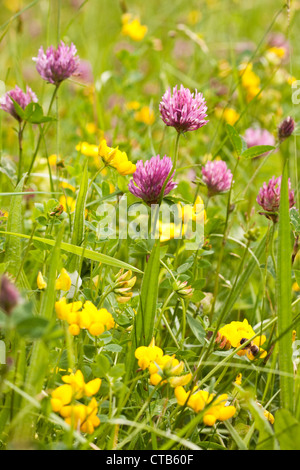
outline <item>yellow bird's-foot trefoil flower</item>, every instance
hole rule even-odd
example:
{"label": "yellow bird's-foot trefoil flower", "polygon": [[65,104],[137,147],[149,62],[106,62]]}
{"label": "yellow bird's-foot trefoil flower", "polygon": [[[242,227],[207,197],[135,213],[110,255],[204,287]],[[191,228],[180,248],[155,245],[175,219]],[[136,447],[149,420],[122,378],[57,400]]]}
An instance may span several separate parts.
{"label": "yellow bird's-foot trefoil flower", "polygon": [[122,17],[122,34],[126,36],[129,36],[132,40],[136,41],[140,41],[143,40],[146,34],[148,29],[146,25],[141,25],[139,18],[133,18],[131,14],[129,13],[125,13]]}
{"label": "yellow bird's-foot trefoil flower", "polygon": [[189,374],[181,375],[184,370],[184,363],[179,361],[174,356],[164,355],[163,350],[155,345],[154,337],[148,347],[143,346],[136,349],[135,356],[138,360],[139,367],[143,370],[148,369],[150,374],[150,383],[155,386],[161,384],[169,383],[174,388],[180,385],[185,385],[189,383],[193,375]]}
{"label": "yellow bird's-foot trefoil flower", "polygon": [[[226,325],[219,330],[216,338],[216,342],[221,349],[230,349],[230,347],[238,348],[252,338],[256,334],[246,319],[242,322],[236,322],[234,321]],[[267,352],[260,347],[260,346],[266,342],[266,338],[263,334],[262,336],[258,336],[245,346],[245,348],[237,352],[238,355],[241,356],[247,355],[248,359],[252,360],[256,358],[263,358],[267,356]]]}
{"label": "yellow bird's-foot trefoil flower", "polygon": [[55,285],[55,289],[58,290],[69,291],[71,287],[71,279],[68,273],[65,268],[62,268],[62,269],[59,276],[56,281]]}
{"label": "yellow bird's-foot trefoil flower", "polygon": [[120,175],[129,175],[135,172],[136,167],[133,163],[129,161],[126,153],[119,150],[118,147],[114,148],[108,147],[105,139],[103,139],[100,144],[98,150],[98,154],[102,159],[104,164],[113,168],[117,170]]}
{"label": "yellow bird's-foot trefoil flower", "polygon": [[213,426],[217,420],[224,421],[233,417],[236,411],[235,407],[231,405],[228,405],[228,394],[223,394],[216,398],[215,399],[215,394],[209,394],[209,392],[202,390],[197,390],[196,386],[192,392],[193,393],[188,392],[181,386],[175,388],[175,394],[177,401],[180,406],[187,406],[192,409],[197,413],[204,411],[203,418],[203,423],[208,426]]}
{"label": "yellow bird's-foot trefoil flower", "polygon": [[46,288],[47,286],[47,284],[43,277],[42,273],[41,272],[40,270],[37,277],[37,283],[38,289],[42,290]]}
{"label": "yellow bird's-foot trefoil flower", "polygon": [[95,427],[99,426],[100,422],[99,418],[97,417],[98,407],[96,399],[93,397],[89,404],[85,405],[81,403],[74,403],[84,397],[91,397],[97,394],[101,385],[101,379],[97,378],[85,383],[82,371],[78,370],[76,372],[62,377],[62,379],[65,384],[58,387],[51,392],[51,406],[53,411],[58,413],[64,418],[66,423],[80,429],[84,433],[92,434]]}

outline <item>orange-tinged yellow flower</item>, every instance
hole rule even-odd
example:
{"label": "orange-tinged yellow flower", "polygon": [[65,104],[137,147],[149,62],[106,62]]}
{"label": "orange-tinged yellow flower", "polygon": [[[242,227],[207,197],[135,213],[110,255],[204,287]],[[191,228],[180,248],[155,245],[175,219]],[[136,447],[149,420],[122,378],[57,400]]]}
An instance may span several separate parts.
{"label": "orange-tinged yellow flower", "polygon": [[51,394],[51,405],[54,412],[60,412],[64,406],[68,405],[72,400],[73,396],[73,391],[71,386],[66,384],[58,387]]}
{"label": "orange-tinged yellow flower", "polygon": [[139,102],[137,101],[126,102],[126,107],[128,110],[132,110],[137,111],[140,107],[141,106]]}
{"label": "orange-tinged yellow flower", "polygon": [[98,405],[96,399],[92,398],[88,406],[82,405],[65,406],[61,411],[61,414],[67,424],[72,425],[77,429],[78,427],[83,433],[93,434],[95,428],[100,425],[100,420],[97,415],[98,409]]}
{"label": "orange-tinged yellow flower", "polygon": [[55,285],[55,289],[58,290],[69,291],[71,287],[71,279],[68,273],[65,268],[62,268],[59,276],[56,281]]}
{"label": "orange-tinged yellow flower", "polygon": [[[240,115],[234,108],[228,107],[224,109],[223,115],[223,119],[229,124],[233,126],[237,122],[240,117]],[[217,108],[216,111],[216,113],[219,118],[222,112],[218,112]]]}
{"label": "orange-tinged yellow flower", "polygon": [[85,328],[94,336],[98,336],[102,334],[105,330],[109,330],[113,328],[115,324],[114,320],[110,312],[106,311],[108,310],[102,307],[99,311],[96,307],[92,302],[86,300],[83,310],[79,314],[80,327]]}
{"label": "orange-tinged yellow flower", "polygon": [[72,197],[63,195],[59,198],[59,202],[65,212],[69,212],[68,211],[71,213],[75,211],[76,204],[76,200]]}
{"label": "orange-tinged yellow flower", "polygon": [[154,111],[147,106],[143,106],[141,109],[134,114],[134,117],[136,121],[141,122],[147,125],[152,125],[155,121]]}
{"label": "orange-tinged yellow flower", "polygon": [[141,25],[139,18],[133,18],[131,14],[129,13],[125,13],[127,14],[122,15],[122,34],[126,36],[128,36],[135,41],[139,41],[143,40],[146,34],[148,29],[146,25]]}
{"label": "orange-tinged yellow flower", "polygon": [[105,165],[115,168],[119,174],[124,175],[128,175],[134,173],[136,169],[136,167],[133,163],[129,161],[126,153],[121,151],[120,151],[118,147],[114,148],[109,147],[105,139],[103,139],[100,143],[98,150],[98,154],[102,159]]}
{"label": "orange-tinged yellow flower", "polygon": [[85,383],[82,371],[78,370],[74,373],[69,374],[71,375],[66,375],[62,377],[63,382],[72,386],[73,394],[77,400],[83,396],[90,397],[94,395],[98,392],[101,385],[101,379],[98,378],[94,379],[87,383]]}
{"label": "orange-tinged yellow flower", "polygon": [[57,155],[55,154],[53,154],[49,156],[48,159],[49,163],[51,166],[55,166],[57,161]]}
{"label": "orange-tinged yellow flower", "polygon": [[154,337],[148,347],[144,346],[137,348],[135,352],[135,356],[138,360],[138,364],[141,369],[144,370],[150,366],[151,362],[155,362],[162,358],[163,354],[162,348],[156,347]]}
{"label": "orange-tinged yellow flower", "polygon": [[71,190],[73,192],[77,191],[76,190],[76,188],[68,182],[66,181],[62,181],[60,184],[60,185],[62,188]]}
{"label": "orange-tinged yellow flower", "polygon": [[246,98],[249,103],[260,91],[260,79],[253,71],[253,66],[250,62],[250,64],[242,64],[240,68],[240,71],[241,83],[246,92]]}
{"label": "orange-tinged yellow flower", "polygon": [[235,383],[237,385],[241,385],[242,383],[242,375],[240,372],[236,377],[234,384]]}
{"label": "orange-tinged yellow flower", "polygon": [[43,277],[42,273],[41,272],[40,270],[37,277],[37,283],[38,289],[42,290],[46,288],[47,286],[47,284]]}
{"label": "orange-tinged yellow flower", "polygon": [[[204,424],[208,426],[213,426],[217,420],[224,421],[233,417],[236,411],[235,407],[227,404],[228,398],[227,394],[223,394],[215,399],[215,394],[209,394],[207,391],[199,390],[195,387],[191,393],[187,391],[181,386],[175,388],[175,394],[177,401],[180,406],[184,406],[185,404],[196,412],[196,413],[204,411],[203,420]],[[206,407],[208,411],[205,411]]]}
{"label": "orange-tinged yellow flower", "polygon": [[300,290],[300,288],[297,282],[294,282],[292,288],[293,291],[295,292],[299,292]]}
{"label": "orange-tinged yellow flower", "polygon": [[144,370],[148,368],[150,375],[150,384],[154,386],[161,384],[169,383],[174,388],[180,385],[185,385],[189,383],[192,377],[192,374],[181,375],[184,369],[184,362],[177,360],[175,356],[164,355],[163,350],[155,345],[155,339],[153,338],[149,346],[142,346],[136,349],[135,356],[138,360],[138,364],[141,369]]}
{"label": "orange-tinged yellow flower", "polygon": [[160,240],[162,243],[169,240],[174,239],[179,239],[189,233],[191,228],[190,225],[191,222],[205,222],[207,217],[202,198],[198,196],[193,206],[190,204],[184,204],[180,203],[177,205],[178,209],[178,216],[182,219],[182,223],[165,223],[159,220],[159,226]]}
{"label": "orange-tinged yellow flower", "polygon": [[76,149],[78,151],[84,155],[90,157],[97,157],[98,155],[98,146],[93,144],[89,144],[88,142],[79,142],[81,143],[77,144]]}
{"label": "orange-tinged yellow flower", "polygon": [[68,303],[65,297],[62,297],[60,300],[55,303],[55,308],[58,318],[62,320],[67,320],[72,318],[72,314],[79,311],[82,307],[82,302],[80,301]]}
{"label": "orange-tinged yellow flower", "polygon": [[95,123],[91,122],[89,123],[87,123],[85,127],[87,132],[90,134],[96,134],[98,129]]}
{"label": "orange-tinged yellow flower", "polygon": [[0,210],[0,217],[7,218],[8,216],[8,212],[5,210]]}
{"label": "orange-tinged yellow flower", "polygon": [[[242,322],[236,322],[234,321],[226,325],[219,330],[218,335],[219,340],[225,343],[225,338],[232,347],[237,348],[250,339],[256,334],[246,319]],[[246,355],[252,361],[256,356],[262,358],[266,356],[268,353],[259,347],[266,342],[266,337],[263,335],[255,337],[250,344],[243,349],[236,353],[240,356]]]}
{"label": "orange-tinged yellow flower", "polygon": [[272,424],[274,424],[275,420],[274,416],[269,411],[265,410],[264,411],[264,415],[267,420]]}

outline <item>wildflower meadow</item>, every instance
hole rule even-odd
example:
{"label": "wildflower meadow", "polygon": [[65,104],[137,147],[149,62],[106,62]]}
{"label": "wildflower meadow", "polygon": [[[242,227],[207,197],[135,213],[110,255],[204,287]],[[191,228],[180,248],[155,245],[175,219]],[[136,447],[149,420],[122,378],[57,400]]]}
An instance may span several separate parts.
{"label": "wildflower meadow", "polygon": [[151,464],[162,464],[166,452],[171,464],[190,464],[185,453],[206,450],[300,450],[300,199],[298,173],[300,102],[300,0],[150,0],[0,0],[0,450],[88,450],[113,452],[114,460],[139,451],[152,451]]}

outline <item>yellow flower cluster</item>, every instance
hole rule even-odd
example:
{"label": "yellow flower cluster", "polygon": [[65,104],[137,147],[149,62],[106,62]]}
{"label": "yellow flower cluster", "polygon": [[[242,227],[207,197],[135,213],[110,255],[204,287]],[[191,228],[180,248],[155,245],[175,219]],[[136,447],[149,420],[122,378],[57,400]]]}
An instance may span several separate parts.
{"label": "yellow flower cluster", "polygon": [[114,327],[115,323],[111,314],[105,308],[97,309],[92,302],[86,301],[83,306],[82,301],[67,303],[66,298],[63,297],[55,303],[55,307],[58,318],[65,321],[69,324],[69,330],[72,335],[75,336],[79,335],[81,329],[87,329],[92,336],[100,336],[105,330],[109,330]]}
{"label": "yellow flower cluster", "polygon": [[155,345],[154,337],[149,346],[142,346],[136,349],[135,356],[138,360],[139,367],[143,370],[148,369],[150,374],[150,383],[155,386],[161,384],[169,383],[174,388],[179,386],[188,384],[192,378],[192,374],[181,375],[184,370],[184,363],[177,360],[174,356],[164,355],[163,350]]}
{"label": "yellow flower cluster", "polygon": [[[256,334],[246,319],[242,322],[234,321],[226,325],[219,330],[217,336],[216,341],[220,346],[227,349],[231,347],[237,348],[250,339]],[[267,352],[259,347],[266,342],[266,338],[263,334],[262,336],[258,336],[251,341],[244,349],[240,350],[237,354],[240,356],[248,355],[247,356],[251,361],[256,357],[264,358],[267,354]]]}
{"label": "yellow flower cluster", "polygon": [[260,79],[253,71],[253,66],[250,62],[250,64],[242,64],[240,71],[241,83],[246,92],[246,96],[247,102],[250,102],[260,91]]}
{"label": "yellow flower cluster", "polygon": [[132,40],[136,41],[140,41],[143,40],[146,34],[148,29],[146,25],[141,25],[139,18],[133,18],[131,14],[129,13],[125,13],[127,14],[122,15],[122,34],[126,36],[129,36]]}
{"label": "yellow flower cluster", "polygon": [[98,407],[96,399],[93,397],[88,405],[81,404],[74,404],[74,400],[79,400],[84,397],[91,397],[98,393],[101,383],[101,379],[97,378],[85,384],[83,373],[79,370],[74,373],[62,377],[64,384],[56,388],[51,394],[51,402],[52,410],[59,413],[64,418],[66,423],[80,429],[84,433],[92,434],[95,427],[99,426],[100,422],[99,418],[97,417]]}
{"label": "yellow flower cluster", "polygon": [[181,218],[183,223],[177,223],[179,224],[171,223],[170,224],[159,222],[159,226],[160,240],[162,243],[171,239],[177,238],[181,238],[181,236],[188,235],[189,230],[191,221],[196,222],[205,221],[207,217],[202,198],[198,196],[193,206],[189,204],[184,205],[181,203],[177,204],[178,209],[178,213]]}
{"label": "yellow flower cluster", "polygon": [[98,154],[102,159],[105,165],[112,167],[116,169],[120,175],[128,175],[134,173],[136,169],[136,167],[133,163],[129,161],[126,153],[119,150],[118,147],[114,148],[108,147],[105,138],[100,143],[98,150]]}
{"label": "yellow flower cluster", "polygon": [[192,409],[197,413],[204,410],[203,423],[208,426],[213,426],[217,420],[224,421],[233,417],[236,411],[235,407],[231,405],[227,405],[228,399],[228,394],[223,394],[215,399],[215,394],[209,394],[209,392],[202,390],[197,390],[196,386],[192,392],[193,393],[188,392],[181,386],[175,388],[175,395],[180,406],[186,405]]}

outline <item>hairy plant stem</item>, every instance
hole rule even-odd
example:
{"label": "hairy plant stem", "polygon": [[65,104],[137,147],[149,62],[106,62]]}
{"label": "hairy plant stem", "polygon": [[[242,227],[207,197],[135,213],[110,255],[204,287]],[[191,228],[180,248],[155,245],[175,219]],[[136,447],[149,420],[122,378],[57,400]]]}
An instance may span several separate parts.
{"label": "hairy plant stem", "polygon": [[26,125],[26,123],[25,121],[22,127],[22,121],[19,121],[18,137],[19,155],[18,166],[18,170],[17,185],[21,179],[22,173],[22,167],[23,149],[23,135],[24,129]]}

